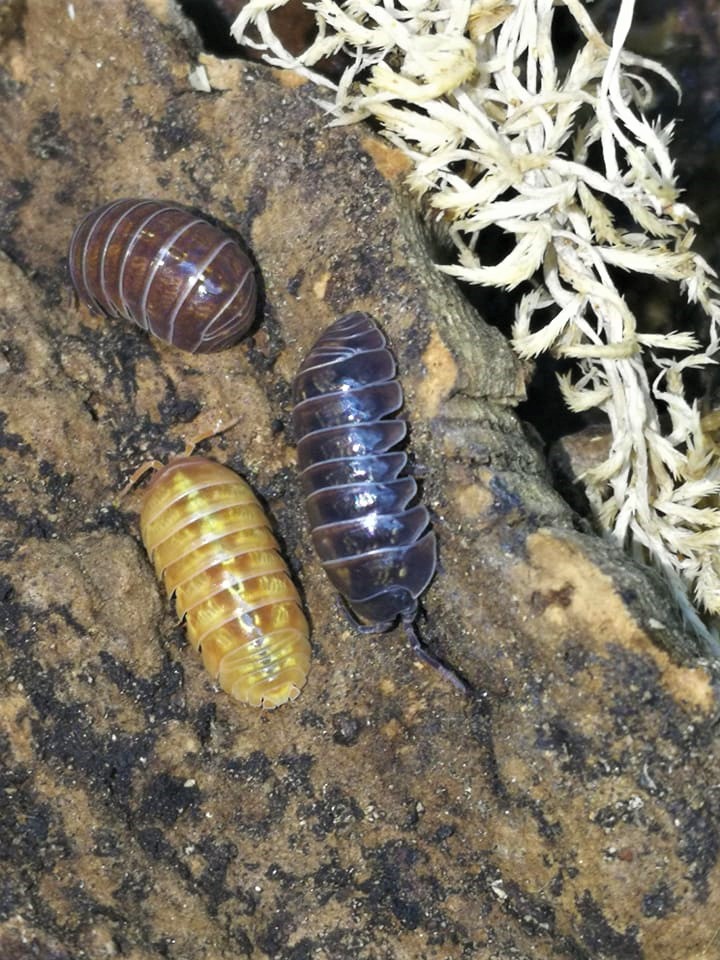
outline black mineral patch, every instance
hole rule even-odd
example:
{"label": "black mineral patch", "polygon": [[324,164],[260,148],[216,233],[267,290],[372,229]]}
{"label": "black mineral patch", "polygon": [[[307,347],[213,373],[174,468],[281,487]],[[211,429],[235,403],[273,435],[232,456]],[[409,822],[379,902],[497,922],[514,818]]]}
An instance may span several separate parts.
{"label": "black mineral patch", "polygon": [[196,139],[195,121],[189,108],[189,102],[185,97],[169,101],[161,118],[154,127],[153,138],[155,155],[158,160],[165,160],[187,147]]}
{"label": "black mineral patch", "polygon": [[154,827],[144,827],[137,832],[137,839],[141,848],[148,856],[152,861],[174,861],[175,857],[173,849],[166,839],[161,829]]}
{"label": "black mineral patch", "polygon": [[145,787],[140,806],[140,813],[143,818],[158,821],[167,827],[172,826],[181,815],[198,807],[200,800],[200,791],[195,783],[165,773],[161,773],[152,779]]}
{"label": "black mineral patch", "polygon": [[580,927],[583,942],[591,951],[593,957],[602,957],[608,960],[643,960],[643,953],[637,938],[637,927],[630,926],[621,932],[612,927],[604,916],[600,907],[587,890],[577,902],[581,923]]}
{"label": "black mineral patch", "polygon": [[693,806],[680,802],[671,803],[671,808],[674,818],[678,823],[678,854],[688,866],[688,875],[694,885],[699,902],[704,902],[709,894],[709,875],[717,863],[720,849],[720,840],[718,828],[718,811],[715,803],[708,799]]}
{"label": "black mineral patch", "polygon": [[287,291],[293,296],[297,297],[300,288],[305,277],[305,270],[301,270],[288,280],[286,286]]}
{"label": "black mineral patch", "polygon": [[33,510],[31,513],[22,519],[21,528],[21,535],[23,539],[36,539],[46,541],[52,539],[57,533],[57,524],[50,517],[38,510]]}
{"label": "black mineral patch", "polygon": [[5,426],[9,417],[6,412],[0,410],[0,448],[12,451],[16,451],[22,454],[29,451],[29,446],[19,434],[7,430]]}
{"label": "black mineral patch", "polygon": [[206,746],[210,741],[217,714],[217,707],[215,701],[209,701],[201,706],[197,712],[193,723],[194,729],[202,746]]}
{"label": "black mineral patch", "polygon": [[15,99],[20,97],[24,91],[25,85],[11,76],[7,69],[0,67],[0,96],[5,101]]}
{"label": "black mineral patch", "polygon": [[178,695],[182,689],[183,675],[183,667],[177,662],[166,658],[160,671],[151,677],[142,677],[133,672],[131,668],[107,651],[101,649],[98,654],[104,675],[124,694],[132,698],[143,710],[147,718],[157,723],[172,719],[186,719],[187,709]]}
{"label": "black mineral patch", "polygon": [[435,897],[426,900],[428,883],[434,887],[434,880],[425,876],[421,877],[423,856],[414,846],[400,842],[393,842],[373,849],[367,852],[372,871],[371,878],[358,884],[358,888],[366,895],[368,908],[375,917],[376,922],[387,922],[411,931],[427,921],[427,907],[430,903],[439,904],[441,898],[438,889],[434,890]]}
{"label": "black mineral patch", "polygon": [[38,717],[33,723],[33,733],[39,755],[62,777],[79,775],[87,780],[100,797],[121,807],[129,802],[132,780],[140,758],[148,754],[153,737],[147,733],[139,736],[120,731],[109,734],[98,732],[89,717],[85,706],[78,702],[65,702],[58,697],[54,671],[44,669],[26,653],[14,663],[14,673],[28,692]]}
{"label": "black mineral patch", "polygon": [[226,770],[231,777],[245,783],[264,783],[272,776],[272,765],[266,755],[260,751],[254,751],[246,757],[234,758],[227,761]]}
{"label": "black mineral patch", "polygon": [[52,463],[42,458],[38,464],[38,471],[40,476],[44,482],[45,488],[51,499],[53,509],[57,509],[58,500],[66,496],[69,489],[73,483],[74,477],[72,473],[66,473],[60,474]]}
{"label": "black mineral patch", "polygon": [[333,857],[330,861],[322,864],[313,875],[314,893],[319,905],[323,905],[334,899],[344,902],[352,895],[354,888],[354,877],[353,870],[341,867],[337,857]]}
{"label": "black mineral patch", "polygon": [[[22,373],[26,367],[26,355],[21,345],[16,340],[7,340],[0,342],[0,353],[5,359],[12,373]],[[7,315],[0,311],[0,323],[5,324],[9,322]]]}
{"label": "black mineral patch", "polygon": [[16,236],[20,214],[24,206],[31,199],[33,192],[33,185],[31,181],[25,178],[11,178],[3,184],[3,189],[0,193],[0,248],[15,262],[22,266],[26,265],[26,260],[17,243]]}
{"label": "black mineral patch", "polygon": [[676,899],[668,885],[664,883],[661,883],[643,897],[642,908],[643,915],[647,917],[661,918],[671,913],[676,903]]}
{"label": "black mineral patch", "polygon": [[297,928],[298,918],[293,916],[289,911],[278,910],[272,921],[256,936],[256,944],[268,957],[284,957],[288,939],[291,933]]}
{"label": "black mineral patch", "polygon": [[351,795],[344,793],[338,786],[332,786],[323,793],[322,799],[316,799],[307,810],[305,814],[308,818],[315,821],[312,828],[314,833],[321,838],[331,834],[340,834],[346,832],[353,824],[362,820],[364,816],[362,809]]}
{"label": "black mineral patch", "polygon": [[58,160],[67,161],[72,159],[73,149],[70,139],[62,132],[59,112],[56,108],[42,114],[32,129],[27,142],[28,152],[42,160]]}
{"label": "black mineral patch", "polygon": [[333,723],[333,741],[343,746],[351,746],[357,742],[363,729],[364,724],[362,720],[351,713],[343,711],[335,714],[332,719]]}
{"label": "black mineral patch", "polygon": [[0,575],[0,603],[6,603],[12,599],[14,592],[14,587],[9,577],[5,575]]}
{"label": "black mineral patch", "polygon": [[581,773],[586,769],[587,757],[591,747],[587,739],[580,734],[566,718],[554,716],[537,729],[536,747],[541,750],[549,750],[561,756],[561,769],[569,773]]}
{"label": "black mineral patch", "polygon": [[555,910],[540,896],[534,896],[509,880],[503,885],[508,895],[507,906],[509,912],[513,913],[528,932],[536,936],[543,937],[554,934],[555,922]]}
{"label": "black mineral patch", "polygon": [[163,398],[158,405],[158,409],[164,423],[192,423],[198,416],[201,412],[202,406],[198,400],[193,398],[186,398],[182,399],[171,393]]}
{"label": "black mineral patch", "polygon": [[205,837],[200,842],[197,849],[205,861],[205,866],[197,881],[197,886],[205,898],[210,916],[216,916],[220,904],[233,898],[233,893],[226,885],[226,878],[229,866],[238,857],[238,849],[233,843],[225,842],[215,842]]}

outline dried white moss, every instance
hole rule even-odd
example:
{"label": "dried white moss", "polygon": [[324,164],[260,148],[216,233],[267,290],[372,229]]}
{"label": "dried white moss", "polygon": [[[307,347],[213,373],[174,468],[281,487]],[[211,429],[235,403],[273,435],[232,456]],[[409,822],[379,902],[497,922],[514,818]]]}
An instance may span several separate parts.
{"label": "dried white moss", "polygon": [[[409,186],[447,223],[458,261],[441,269],[468,282],[520,289],[512,342],[522,358],[548,351],[577,360],[577,373],[561,382],[565,400],[574,411],[598,407],[608,415],[614,437],[607,460],[584,477],[598,522],[633,554],[652,563],[663,573],[704,653],[720,655],[716,632],[708,624],[720,611],[720,477],[718,449],[706,431],[697,406],[685,397],[684,371],[717,362],[720,312],[714,271],[692,249],[694,212],[679,201],[669,150],[673,124],[650,123],[643,115],[653,96],[653,81],[675,83],[661,66],[629,53],[624,46],[633,15],[634,0],[622,0],[611,44],[605,43],[581,0],[320,0],[306,4],[316,12],[318,38],[300,58],[292,57],[273,34],[266,14],[283,0],[250,0],[232,27],[238,41],[252,22],[259,29],[268,62],[300,71],[334,94],[324,105],[338,123],[376,117],[387,137],[414,161]],[[700,303],[708,317],[709,343],[700,346],[689,334],[638,334],[636,319],[614,284],[618,269],[679,283],[686,300]],[[551,30],[558,6],[566,6],[583,39],[573,61],[560,65],[553,49]],[[499,262],[485,262],[478,253],[480,235],[490,224],[512,237],[511,251]],[[313,64],[343,47],[352,60],[337,85],[312,70]],[[670,425],[660,423],[658,404],[669,412]],[[622,227],[610,212],[623,207]],[[700,618],[691,598],[712,618]]]}

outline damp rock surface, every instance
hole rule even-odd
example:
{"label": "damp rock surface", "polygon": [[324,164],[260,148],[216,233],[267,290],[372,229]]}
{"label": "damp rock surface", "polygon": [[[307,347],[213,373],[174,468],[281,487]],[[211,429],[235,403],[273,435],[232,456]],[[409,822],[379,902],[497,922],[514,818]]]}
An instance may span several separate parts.
{"label": "damp rock surface", "polygon": [[[199,56],[191,28],[159,2],[68,3],[9,4],[17,21],[3,25],[0,179],[0,625],[0,953],[3,957],[88,958],[415,960],[541,958],[571,960],[667,960],[720,957],[719,804],[715,692],[657,579],[582,528],[549,484],[549,472],[512,411],[524,393],[524,374],[501,336],[469,308],[451,282],[434,270],[432,244],[402,187],[404,159],[365,127],[330,128],[309,85],[260,65],[201,57],[214,92],[192,90],[187,76]],[[320,329],[351,308],[369,311],[381,322],[397,357],[413,456],[440,545],[439,572],[425,596],[420,628],[430,647],[458,670],[476,690],[467,700],[412,657],[400,629],[379,639],[358,635],[338,613],[332,590],[311,553],[289,429],[291,378]],[[243,473],[267,505],[312,618],[314,660],[299,701],[267,715],[238,705],[217,691],[182,635],[140,546],[136,518],[142,489],[114,502],[133,468],[181,450],[185,439],[238,415],[238,424],[200,449]],[[246,238],[262,273],[262,308],[251,337],[226,353],[196,358],[152,340],[131,325],[94,316],[71,302],[64,261],[72,227],[89,208],[120,196],[164,197],[205,211]]]}

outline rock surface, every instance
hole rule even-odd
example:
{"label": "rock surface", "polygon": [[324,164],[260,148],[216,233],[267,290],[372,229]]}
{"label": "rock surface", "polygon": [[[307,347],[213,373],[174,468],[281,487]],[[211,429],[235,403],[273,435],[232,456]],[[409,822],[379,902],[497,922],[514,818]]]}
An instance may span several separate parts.
{"label": "rock surface", "polygon": [[[690,647],[658,583],[608,544],[580,531],[513,413],[524,380],[501,335],[483,323],[432,265],[432,253],[402,187],[404,159],[365,128],[329,128],[309,86],[261,66],[203,58],[214,93],[191,90],[192,34],[158,2],[87,3],[31,2],[13,6],[22,23],[3,30],[0,177],[0,453],[4,481],[0,501],[0,789],[0,955],[9,958],[233,958],[399,960],[558,958],[562,960],[714,960],[720,956],[717,703],[708,673],[687,659]],[[423,634],[477,689],[468,701],[411,657],[400,630],[378,640],[356,635],[337,612],[332,591],[310,552],[288,428],[291,377],[320,329],[347,309],[366,309],[381,321],[398,356],[414,453],[441,546],[441,569],[426,596]],[[204,427],[240,414],[240,423],[202,448],[243,473],[267,503],[305,596],[313,627],[314,660],[308,684],[296,704],[263,716],[217,693],[174,621],[139,544],[135,511],[142,493],[112,505],[131,469],[147,458],[168,456]],[[167,197],[205,210],[246,237],[263,272],[263,316],[252,338],[220,356],[191,357],[71,305],[63,260],[74,224],[85,211],[108,199],[127,195]]]}

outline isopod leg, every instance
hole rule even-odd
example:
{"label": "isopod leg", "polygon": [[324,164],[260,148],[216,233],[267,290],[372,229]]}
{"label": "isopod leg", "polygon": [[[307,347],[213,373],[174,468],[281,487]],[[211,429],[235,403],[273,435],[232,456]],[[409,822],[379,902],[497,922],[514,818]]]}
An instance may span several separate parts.
{"label": "isopod leg", "polygon": [[155,460],[151,460],[144,463],[136,469],[123,489],[122,489],[113,502],[116,508],[144,475],[151,470],[159,470],[163,468],[162,462]]}
{"label": "isopod leg", "polygon": [[422,644],[412,622],[406,621],[404,623],[407,636],[413,651],[418,658],[435,669],[458,690],[468,696],[472,694],[472,688],[464,681],[451,669],[430,653]]}
{"label": "isopod leg", "polygon": [[221,434],[225,432],[238,423],[243,417],[238,416],[226,423],[219,422],[212,428],[207,429],[187,440],[185,448],[182,456],[187,457],[191,456],[198,445],[205,440]]}

